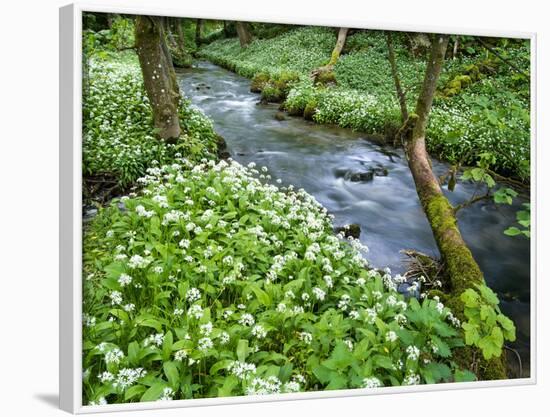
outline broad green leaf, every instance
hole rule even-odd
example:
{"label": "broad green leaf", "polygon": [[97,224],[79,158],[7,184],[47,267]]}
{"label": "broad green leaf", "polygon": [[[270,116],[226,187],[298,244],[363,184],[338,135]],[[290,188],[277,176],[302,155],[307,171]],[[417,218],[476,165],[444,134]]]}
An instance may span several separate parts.
{"label": "broad green leaf", "polygon": [[248,340],[244,339],[240,339],[238,343],[236,353],[237,353],[237,357],[240,362],[245,362],[246,358],[247,357],[249,352],[249,347],[248,349],[249,344]]}
{"label": "broad green leaf", "polygon": [[167,379],[169,384],[174,390],[175,392],[179,387],[179,373],[178,368],[175,362],[171,361],[166,361],[168,362],[164,362],[163,367],[164,373]]}
{"label": "broad green leaf", "polygon": [[147,389],[140,399],[140,402],[155,401],[159,399],[163,392],[164,388],[166,388],[166,384],[163,382],[158,382],[154,384],[148,389]]}

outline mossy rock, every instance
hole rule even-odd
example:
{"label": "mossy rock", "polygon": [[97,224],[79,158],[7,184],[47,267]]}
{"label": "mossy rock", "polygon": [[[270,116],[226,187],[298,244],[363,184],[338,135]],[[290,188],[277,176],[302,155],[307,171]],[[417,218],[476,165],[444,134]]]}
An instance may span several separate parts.
{"label": "mossy rock", "polygon": [[290,116],[303,116],[304,114],[304,108],[298,107],[299,106],[293,107],[289,107],[285,106],[285,109]]}
{"label": "mossy rock", "polygon": [[316,111],[317,103],[315,102],[308,102],[304,110],[303,115],[304,119],[312,121]]}
{"label": "mossy rock", "polygon": [[352,237],[356,239],[360,237],[361,230],[360,225],[353,223],[355,224],[350,224],[340,227],[335,228],[335,233],[338,233],[343,232],[344,236],[347,237]]}
{"label": "mossy rock", "polygon": [[256,93],[261,93],[265,86],[266,86],[270,79],[270,77],[268,73],[261,72],[256,74],[255,74],[251,82],[250,91]]}
{"label": "mossy rock", "polygon": [[299,81],[299,75],[294,72],[284,71],[274,76],[270,81],[273,85],[285,94],[286,96],[290,90],[293,84]]}
{"label": "mossy rock", "polygon": [[261,101],[265,103],[279,103],[284,101],[285,97],[282,91],[275,87],[270,84],[266,84],[261,93]]}
{"label": "mossy rock", "polygon": [[282,112],[278,112],[274,114],[274,119],[278,121],[282,121],[286,120],[286,117],[284,113]]}
{"label": "mossy rock", "polygon": [[317,70],[314,74],[314,83],[325,86],[329,85],[333,85],[337,83],[336,77],[332,67],[322,67]]}

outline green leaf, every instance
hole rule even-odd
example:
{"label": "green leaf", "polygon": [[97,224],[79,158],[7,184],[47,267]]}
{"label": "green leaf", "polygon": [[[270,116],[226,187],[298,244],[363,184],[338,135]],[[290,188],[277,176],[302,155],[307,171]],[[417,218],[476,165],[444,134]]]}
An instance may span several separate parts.
{"label": "green leaf", "polygon": [[267,293],[261,289],[258,285],[253,283],[249,285],[249,286],[256,296],[259,301],[265,306],[270,306],[271,304],[271,299]]}
{"label": "green leaf", "polygon": [[522,233],[521,230],[516,227],[510,227],[504,231],[504,234],[510,236],[516,236]]}
{"label": "green leaf", "polygon": [[504,341],[503,335],[501,329],[498,327],[493,327],[491,334],[484,337],[479,341],[478,346],[482,351],[483,357],[487,360],[493,357],[497,357],[501,355],[502,348]]}
{"label": "green leaf", "polygon": [[479,300],[479,295],[475,290],[471,289],[467,289],[462,293],[460,297],[461,301],[465,304],[466,307],[475,308],[478,306]]}
{"label": "green leaf", "polygon": [[171,361],[166,361],[168,362],[164,362],[163,367],[164,373],[167,379],[169,384],[175,392],[179,387],[179,373],[178,368],[175,362]]}
{"label": "green leaf", "polygon": [[456,370],[454,374],[454,381],[457,382],[469,382],[476,381],[476,375],[470,371],[466,370]]}
{"label": "green leaf", "polygon": [[347,388],[348,379],[342,375],[339,374],[333,371],[330,378],[330,382],[325,389],[330,390],[335,390]]}
{"label": "green leaf", "polygon": [[249,349],[249,344],[248,340],[244,339],[240,339],[238,343],[236,353],[237,353],[237,357],[240,362],[245,362],[247,355],[248,357]]}
{"label": "green leaf", "polygon": [[383,368],[388,370],[392,370],[394,367],[392,360],[389,356],[379,355],[375,355],[373,358],[373,364],[378,368]]}
{"label": "green leaf", "polygon": [[138,365],[139,355],[139,353],[141,349],[138,343],[139,342],[133,341],[128,346],[128,359],[131,365],[134,366]]}
{"label": "green leaf", "polygon": [[509,318],[502,314],[498,314],[496,318],[498,322],[501,326],[503,330],[503,334],[505,339],[511,341],[515,341],[516,337],[516,329],[514,324],[512,320],[509,319]]}
{"label": "green leaf", "polygon": [[216,362],[210,369],[209,373],[210,375],[214,375],[221,370],[226,369],[235,361],[232,360],[223,360]]}
{"label": "green leaf", "polygon": [[285,382],[289,380],[292,374],[293,367],[293,363],[287,363],[280,367],[278,378],[282,381]]}
{"label": "green leaf", "polygon": [[474,324],[467,322],[466,322],[462,324],[462,326],[465,331],[465,343],[468,345],[476,345],[480,339],[480,335],[478,330],[478,326]]}
{"label": "green leaf", "polygon": [[173,336],[171,331],[168,331],[165,335],[163,342],[162,348],[163,360],[165,361],[169,360],[172,353],[173,340]]}
{"label": "green leaf", "polygon": [[239,381],[236,376],[232,375],[230,375],[224,379],[224,383],[223,384],[218,390],[218,397],[224,397],[231,396],[232,394],[233,389],[239,384]]}
{"label": "green leaf", "polygon": [[321,383],[326,384],[330,381],[332,374],[332,370],[322,365],[318,365],[313,369],[313,373],[316,377]]}
{"label": "green leaf", "polygon": [[332,370],[342,371],[350,365],[353,361],[353,357],[350,351],[346,345],[342,342],[338,342],[331,355],[329,359],[322,362],[322,366],[323,365]]}
{"label": "green leaf", "polygon": [[142,385],[135,385],[127,389],[124,395],[124,401],[128,401],[132,399],[137,396],[141,395],[146,389],[146,387]]}
{"label": "green leaf", "polygon": [[490,288],[485,285],[481,284],[480,284],[476,286],[482,296],[489,304],[493,305],[497,305],[499,304],[499,300],[497,296]]}
{"label": "green leaf", "polygon": [[496,321],[496,314],[495,309],[491,306],[485,304],[481,306],[480,311],[480,316],[481,320],[486,322],[486,323],[489,327],[493,327],[495,325]]}
{"label": "green leaf", "polygon": [[431,340],[434,345],[437,349],[437,354],[441,357],[447,358],[451,356],[451,349],[450,349],[448,344],[438,337],[432,334],[431,339]]}
{"label": "green leaf", "polygon": [[164,388],[166,388],[166,384],[163,382],[158,382],[154,384],[148,389],[147,389],[140,399],[140,402],[154,401],[159,399],[163,392]]}

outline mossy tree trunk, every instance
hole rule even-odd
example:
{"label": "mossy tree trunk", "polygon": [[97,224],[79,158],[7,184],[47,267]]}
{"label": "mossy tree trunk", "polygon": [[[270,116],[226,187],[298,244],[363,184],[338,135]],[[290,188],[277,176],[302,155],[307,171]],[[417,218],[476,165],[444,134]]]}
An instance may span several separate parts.
{"label": "mossy tree trunk", "polygon": [[182,56],[186,55],[185,42],[185,38],[182,25],[183,22],[179,19],[177,18],[173,18],[173,24],[176,34],[176,36],[178,48]]}
{"label": "mossy tree trunk", "polygon": [[241,47],[245,47],[249,45],[252,41],[252,35],[249,28],[248,24],[245,22],[235,22],[237,34],[240,42]]}
{"label": "mossy tree trunk", "polygon": [[[421,204],[429,222],[443,261],[451,290],[448,304],[459,318],[463,319],[463,305],[459,298],[463,291],[484,282],[484,277],[470,250],[464,241],[458,227],[454,209],[443,193],[438,180],[432,169],[430,157],[426,149],[426,130],[438,80],[441,72],[449,39],[448,35],[434,35],[431,44],[430,52],[423,83],[417,102],[415,112],[407,117],[403,113],[404,124],[398,133],[404,145],[407,158]],[[462,366],[476,369],[479,379],[503,379],[507,377],[504,362],[504,356],[486,362],[478,350],[473,348],[464,348],[457,354],[457,362]],[[400,80],[395,69],[395,80]],[[393,49],[391,42],[387,44],[389,49]],[[388,56],[395,58],[392,50]]]}
{"label": "mossy tree trunk", "polygon": [[332,52],[330,60],[328,64],[328,66],[334,66],[337,62],[340,56],[346,41],[349,28],[340,28],[339,30],[336,44]]}
{"label": "mossy tree trunk", "polygon": [[145,87],[152,109],[154,125],[159,138],[172,142],[180,136],[181,132],[178,111],[181,98],[171,58],[165,39],[163,18],[152,16],[140,16],[136,17],[135,31],[136,47]]}

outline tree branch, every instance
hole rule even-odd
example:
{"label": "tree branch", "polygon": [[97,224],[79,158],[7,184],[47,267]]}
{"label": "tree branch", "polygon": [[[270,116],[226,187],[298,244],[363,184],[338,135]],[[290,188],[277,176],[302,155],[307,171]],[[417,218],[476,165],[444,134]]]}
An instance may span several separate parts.
{"label": "tree branch", "polygon": [[455,214],[460,210],[470,206],[476,203],[477,202],[484,200],[488,200],[492,198],[492,194],[488,193],[487,194],[474,197],[467,201],[458,205],[453,208]]}
{"label": "tree branch", "polygon": [[399,102],[401,111],[402,123],[406,122],[408,118],[408,112],[406,102],[406,97],[401,85],[396,62],[393,44],[392,36],[390,32],[385,32],[386,36],[386,41],[388,49],[388,58],[390,62],[392,75],[395,84],[396,92]]}
{"label": "tree branch", "polygon": [[528,78],[529,78],[529,74],[525,73],[524,71],[520,69],[507,59],[503,57],[493,49],[493,48],[480,38],[473,38],[491,53],[494,55],[499,59],[508,65],[514,70]]}

